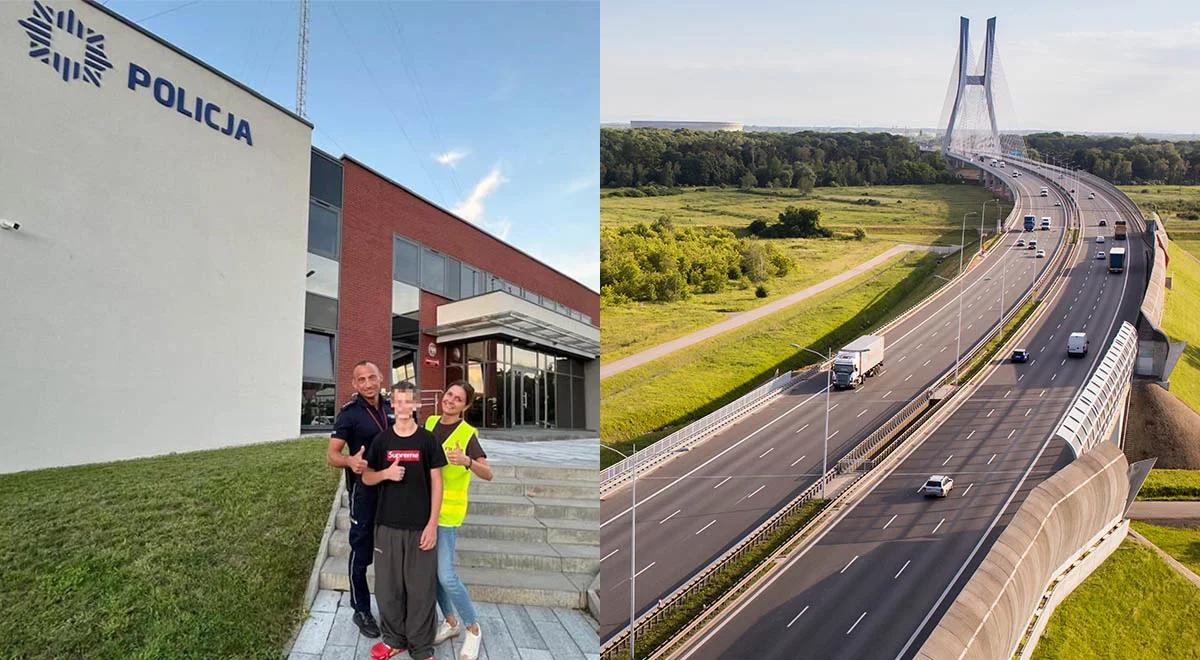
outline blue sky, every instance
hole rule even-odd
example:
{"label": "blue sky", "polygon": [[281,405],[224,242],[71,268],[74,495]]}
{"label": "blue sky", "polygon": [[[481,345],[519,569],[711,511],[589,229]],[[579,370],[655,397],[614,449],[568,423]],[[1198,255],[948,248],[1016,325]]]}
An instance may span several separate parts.
{"label": "blue sky", "polygon": [[834,3],[784,1],[731,4],[713,1],[644,3],[627,0],[603,0],[601,11],[601,120],[660,119],[727,120],[766,125],[933,126],[938,121],[957,46],[958,16],[970,17],[974,51],[982,46],[985,19],[996,15],[999,56],[1010,91],[1015,128],[1102,131],[1200,132],[1200,19],[1200,2],[1162,0],[1042,2],[886,2],[878,0]]}
{"label": "blue sky", "polygon": [[[306,115],[315,125],[313,144],[335,155],[349,154],[443,207],[454,211],[598,291],[598,198],[599,14],[598,3],[312,2]],[[287,108],[295,106],[298,10],[296,2],[134,2],[111,0],[103,4]]]}

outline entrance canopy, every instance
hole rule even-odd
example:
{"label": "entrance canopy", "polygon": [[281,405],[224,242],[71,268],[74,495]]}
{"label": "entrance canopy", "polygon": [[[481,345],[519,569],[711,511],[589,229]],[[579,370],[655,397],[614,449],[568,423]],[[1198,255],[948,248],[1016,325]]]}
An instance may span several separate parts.
{"label": "entrance canopy", "polygon": [[438,342],[443,344],[483,337],[501,335],[525,340],[549,348],[590,360],[598,358],[600,347],[600,329],[503,291],[495,291],[442,305],[437,308],[437,326],[425,332],[438,338]]}

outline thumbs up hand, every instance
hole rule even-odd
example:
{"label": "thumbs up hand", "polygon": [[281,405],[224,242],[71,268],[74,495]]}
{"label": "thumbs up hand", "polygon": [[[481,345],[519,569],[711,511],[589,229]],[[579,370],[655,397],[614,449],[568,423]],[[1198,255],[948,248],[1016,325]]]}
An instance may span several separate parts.
{"label": "thumbs up hand", "polygon": [[365,446],[360,447],[359,451],[349,457],[349,468],[356,474],[362,474],[363,470],[367,467],[367,462],[363,457]]}
{"label": "thumbs up hand", "polygon": [[467,466],[468,460],[463,450],[456,447],[457,448],[450,449],[446,454],[448,462],[455,465]]}
{"label": "thumbs up hand", "polygon": [[389,467],[382,471],[383,475],[386,480],[399,481],[403,479],[405,472],[405,468],[399,465],[399,459],[395,459]]}

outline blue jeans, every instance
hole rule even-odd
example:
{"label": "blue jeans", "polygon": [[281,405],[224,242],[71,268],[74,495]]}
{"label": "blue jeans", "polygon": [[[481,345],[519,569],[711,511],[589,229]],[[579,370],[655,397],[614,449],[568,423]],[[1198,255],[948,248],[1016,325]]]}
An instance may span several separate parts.
{"label": "blue jeans", "polygon": [[437,600],[444,616],[454,615],[466,626],[476,625],[477,617],[467,589],[455,571],[454,559],[457,531],[456,527],[439,526],[437,542],[437,571],[438,575]]}

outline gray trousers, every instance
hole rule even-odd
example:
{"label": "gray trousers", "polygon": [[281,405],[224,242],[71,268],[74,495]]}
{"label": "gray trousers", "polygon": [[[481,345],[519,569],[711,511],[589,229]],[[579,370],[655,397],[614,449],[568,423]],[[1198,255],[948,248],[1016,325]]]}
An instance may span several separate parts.
{"label": "gray trousers", "polygon": [[375,530],[375,593],[379,606],[382,640],[391,647],[407,649],[414,660],[432,659],[436,620],[437,550],[424,551],[419,548],[420,530],[398,529],[378,524]]}

